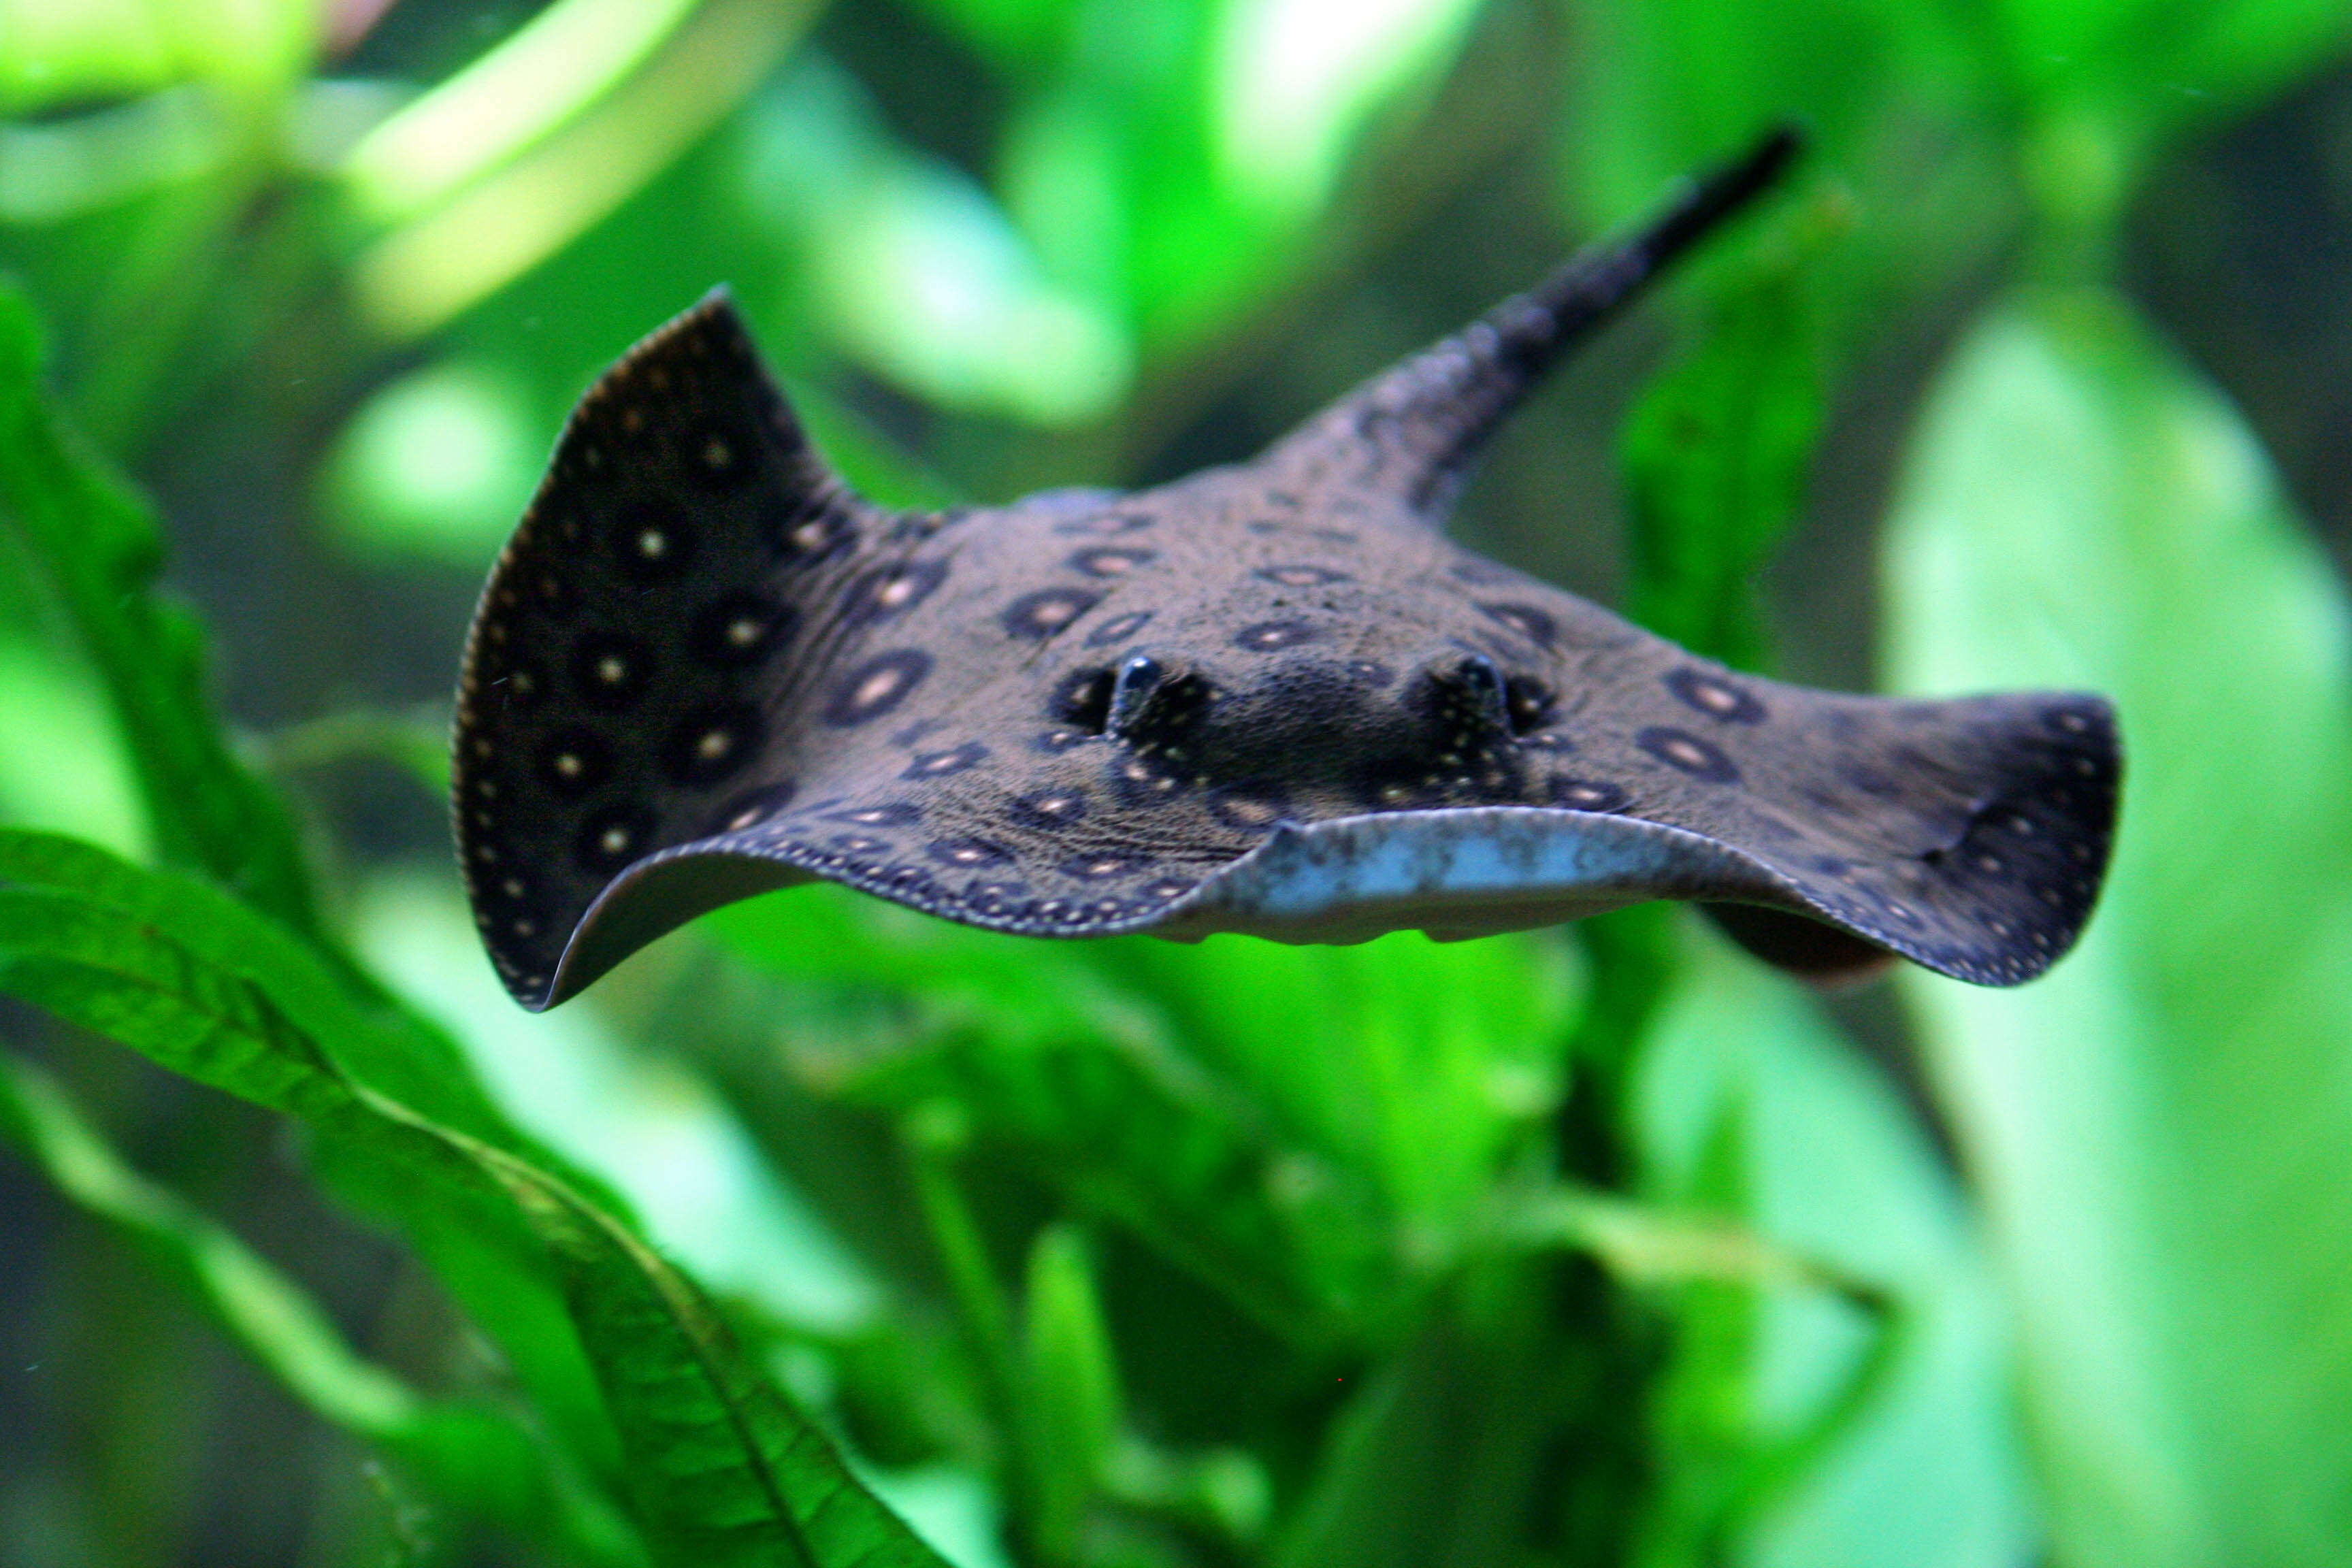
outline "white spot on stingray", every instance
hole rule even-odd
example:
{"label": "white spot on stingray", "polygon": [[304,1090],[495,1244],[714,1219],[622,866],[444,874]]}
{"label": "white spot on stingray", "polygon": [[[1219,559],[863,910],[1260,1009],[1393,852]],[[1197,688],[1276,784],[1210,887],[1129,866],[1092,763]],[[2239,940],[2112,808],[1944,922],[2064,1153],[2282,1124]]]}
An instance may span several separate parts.
{"label": "white spot on stingray", "polygon": [[604,855],[616,857],[626,851],[631,846],[632,837],[626,827],[616,825],[605,829],[599,837],[598,847]]}
{"label": "white spot on stingray", "polygon": [[594,666],[593,673],[599,681],[609,686],[617,686],[627,679],[629,672],[626,661],[619,654],[606,653],[598,658]]}
{"label": "white spot on stingray", "polygon": [[732,464],[734,458],[731,448],[722,438],[713,436],[706,441],[701,455],[705,466],[715,471],[723,470]]}
{"label": "white spot on stingray", "polygon": [[640,557],[648,562],[658,562],[668,554],[669,542],[665,533],[657,528],[647,527],[640,531],[635,542],[636,550]]}
{"label": "white spot on stingray", "polygon": [[568,752],[558,754],[552,764],[554,772],[561,777],[568,781],[578,779],[584,771],[584,763],[577,753]]}
{"label": "white spot on stingray", "polygon": [[1710,768],[1715,765],[1715,759],[1696,743],[1678,736],[1664,739],[1660,747],[1673,760],[1684,767],[1696,771]]}
{"label": "white spot on stingray", "polygon": [[715,728],[705,732],[697,742],[695,751],[698,760],[706,763],[715,763],[726,757],[733,750],[734,739],[730,731],[722,728]]}
{"label": "white spot on stingray", "polygon": [[725,637],[730,646],[737,648],[747,648],[755,645],[765,632],[766,623],[760,618],[745,616],[731,620],[725,628]]}

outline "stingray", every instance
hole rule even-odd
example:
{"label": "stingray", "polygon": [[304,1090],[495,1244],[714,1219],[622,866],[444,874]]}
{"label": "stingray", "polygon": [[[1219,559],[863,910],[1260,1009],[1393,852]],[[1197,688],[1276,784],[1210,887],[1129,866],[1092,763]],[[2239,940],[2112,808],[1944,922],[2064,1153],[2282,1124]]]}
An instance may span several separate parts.
{"label": "stingray", "polygon": [[856,496],[812,447],[721,290],[642,341],[586,392],[561,436],[546,478],[490,576],[469,636],[458,698],[454,796],[459,854],[481,936],[509,990],[532,1010],[564,1001],[642,945],[709,909],[818,878],[972,926],[1044,937],[1245,932],[1288,942],[1351,942],[1405,928],[1448,939],[1549,925],[1645,900],[1693,900],[1763,959],[1823,983],[1857,978],[1897,954],[1943,974],[1998,986],[2037,976],[2072,944],[2092,908],[2107,859],[2121,767],[2111,708],[2095,695],[2038,692],[1918,701],[1811,690],[1731,669],[1446,540],[1440,525],[1477,448],[1549,365],[1772,182],[1793,151],[1785,133],[1684,191],[1631,238],[1585,253],[1458,333],[1360,386],[1255,458],[1139,492],[1058,489],[996,507],[896,512]]}

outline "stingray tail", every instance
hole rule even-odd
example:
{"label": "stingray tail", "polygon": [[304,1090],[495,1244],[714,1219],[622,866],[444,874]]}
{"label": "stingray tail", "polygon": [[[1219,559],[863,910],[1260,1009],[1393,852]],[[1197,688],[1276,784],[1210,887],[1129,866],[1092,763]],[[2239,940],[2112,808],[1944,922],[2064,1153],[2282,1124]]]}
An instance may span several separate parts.
{"label": "stingray tail", "polygon": [[1676,260],[1774,186],[1801,150],[1801,137],[1787,125],[1769,133],[1738,161],[1692,181],[1667,207],[1631,237],[1581,252],[1534,289],[1503,301],[1466,329],[1403,362],[1348,395],[1289,439],[1297,447],[1355,450],[1370,460],[1381,489],[1406,494],[1418,510],[1442,506],[1480,447],[1545,373],[1570,349],[1632,303]]}

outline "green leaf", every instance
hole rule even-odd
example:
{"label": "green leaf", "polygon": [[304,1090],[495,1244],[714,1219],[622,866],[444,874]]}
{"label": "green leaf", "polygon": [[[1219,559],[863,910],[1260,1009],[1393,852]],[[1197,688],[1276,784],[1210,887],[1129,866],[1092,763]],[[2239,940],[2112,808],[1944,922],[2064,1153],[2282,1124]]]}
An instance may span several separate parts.
{"label": "green leaf", "polygon": [[787,980],[788,1060],[816,1091],[903,1115],[942,1101],[959,1109],[976,1139],[1012,1151],[1044,1179],[1125,1226],[1286,1338],[1307,1343],[1349,1334],[1392,1282],[1395,1262],[1374,1194],[1361,1179],[1290,1137],[1214,1064],[1176,1046],[1166,1017],[1126,968],[1154,955],[1041,944],[951,925],[838,889],[809,887],[718,912],[707,924],[739,952]]}
{"label": "green leaf", "polygon": [[843,352],[898,384],[942,407],[1008,416],[1047,427],[1094,422],[1113,409],[1129,390],[1134,349],[1124,324],[1098,300],[1073,291],[1045,274],[1031,248],[987,192],[950,164],[898,142],[853,78],[814,53],[753,104],[746,123],[746,184],[758,192],[757,216],[794,261],[804,296],[802,318],[820,323]]}
{"label": "green leaf", "polygon": [[350,149],[337,171],[361,214],[375,223],[413,218],[506,163],[583,114],[639,71],[693,11],[696,0],[556,0],[485,54],[383,120]]}
{"label": "green leaf", "polygon": [[1217,163],[1223,182],[1245,202],[1280,211],[1312,212],[1327,201],[1353,143],[1376,110],[1414,87],[1426,88],[1454,59],[1475,12],[1475,0],[1410,0],[1374,6],[1331,7],[1310,0],[1227,0],[1222,10],[1213,65]]}
{"label": "green leaf", "polygon": [[78,0],[73,4],[12,5],[0,29],[0,113],[19,114],[63,103],[85,102],[196,79],[256,95],[275,90],[307,64],[315,31],[314,14],[301,0]]}
{"label": "green leaf", "polygon": [[1950,7],[1937,0],[1815,0],[1798,5],[1766,0],[1654,0],[1636,5],[1586,0],[1575,7],[1570,125],[1561,139],[1570,209],[1583,226],[1622,222],[1654,203],[1660,187],[1747,144],[1767,125],[1794,121],[1807,131],[1808,148],[1792,198],[1823,205],[1847,220],[1851,233],[1807,261],[1803,281],[1836,360],[1868,354],[1883,347],[1886,329],[1995,258],[2020,210],[2008,149],[1989,131],[1997,82]]}
{"label": "green leaf", "polygon": [[1121,1419],[1121,1394],[1115,1356],[1085,1242],[1076,1230],[1056,1224],[1039,1232],[1029,1255],[1025,1293],[1024,1410],[1035,1501],[1030,1527],[1042,1552],[1066,1561],[1075,1555],[1082,1511],[1102,1485]]}
{"label": "green leaf", "polygon": [[142,1242],[170,1263],[245,1351],[320,1417],[368,1440],[391,1456],[436,1502],[530,1537],[559,1539],[580,1561],[619,1567],[644,1560],[626,1526],[509,1411],[484,1401],[431,1401],[352,1352],[322,1311],[297,1286],[226,1230],[123,1163],[49,1078],[28,1063],[0,1061],[0,1132],[18,1146],[67,1197]]}
{"label": "green leaf", "polygon": [[[729,1107],[685,1062],[642,1047],[615,1030],[609,1010],[595,1006],[536,1016],[518,1009],[481,955],[479,934],[455,879],[445,869],[402,868],[369,876],[349,902],[352,943],[373,971],[422,1016],[446,1027],[488,1097],[519,1126],[585,1173],[617,1197],[604,1206],[631,1215],[705,1287],[796,1331],[830,1338],[870,1325],[880,1300],[876,1285],[757,1151]],[[541,1167],[562,1173],[551,1158],[517,1149]]]}
{"label": "green leaf", "polygon": [[1652,1521],[1654,1547],[1706,1548],[1758,1568],[2002,1568],[2033,1559],[2036,1531],[2008,1392],[2012,1376],[1992,1274],[1955,1180],[1895,1094],[1799,987],[1755,964],[1693,922],[1687,967],[1652,1037],[1636,1095],[1645,1211],[1712,1212],[1768,1259],[1758,1289],[1696,1282],[1675,1297],[1678,1356],[1661,1405],[1662,1501]]}
{"label": "green leaf", "polygon": [[1468,1221],[1499,1164],[1556,1106],[1563,1087],[1561,1054],[1583,994],[1582,974],[1566,945],[1541,934],[1442,943],[1417,932],[1402,932],[1352,947],[1293,946],[1238,936],[1214,936],[1194,947],[1143,938],[1094,948],[1106,970],[1163,1009],[1185,1051],[1249,1098],[1286,1140],[1372,1191],[1412,1244],[1443,1248],[1452,1232]]}
{"label": "green leaf", "polygon": [[205,671],[202,632],[188,613],[151,591],[162,557],[153,518],[114,478],[78,447],[39,394],[39,334],[28,304],[14,289],[0,285],[0,510],[22,532],[110,694],[123,742],[132,757],[154,841],[165,860],[202,871],[297,931],[313,930],[315,916],[307,871],[284,805],[232,756],[223,739]]}
{"label": "green leaf", "polygon": [[572,1317],[621,1433],[643,1526],[662,1562],[700,1568],[793,1564],[803,1568],[946,1568],[946,1564],[855,1479],[823,1433],[739,1352],[729,1331],[696,1287],[613,1218],[513,1156],[477,1144],[467,1152],[510,1194],[559,1261]]}
{"label": "green leaf", "polygon": [[2085,104],[2143,151],[2183,129],[2229,120],[2340,54],[2352,35],[2336,0],[2002,0],[1972,14],[1990,35],[2011,91],[2043,112]]}
{"label": "green leaf", "polygon": [[1909,691],[2027,685],[2089,686],[2116,699],[2129,766],[2116,855],[2101,907],[2080,949],[2034,986],[2000,994],[1907,976],[1939,1092],[1982,1189],[2021,1325],[2026,1400],[2061,1557],[2074,1566],[2338,1563],[2352,1531],[2352,1450],[2341,1439],[2352,1396],[2352,1234],[2333,1219],[2352,1206],[2352,1109],[2343,1071],[2352,1037],[2352,675],[2342,594],[2237,416],[2162,350],[2115,297],[2075,292],[2012,300],[1971,331],[1938,381],[1900,493],[1888,549],[1889,662],[1894,683]]}
{"label": "green leaf", "polygon": [[[145,849],[145,824],[135,781],[119,746],[106,699],[86,667],[16,635],[0,634],[0,822],[73,834],[137,858]],[[0,605],[0,614],[34,615],[32,606]]]}
{"label": "green leaf", "polygon": [[[589,1359],[622,1452],[622,1473],[656,1558],[686,1564],[795,1563],[808,1568],[940,1568],[940,1560],[863,1489],[821,1434],[742,1358],[699,1290],[609,1214],[520,1156],[427,1118],[349,1076],[300,1019],[320,1016],[312,979],[268,952],[238,967],[212,957],[202,916],[231,920],[210,889],[138,870],[87,850],[84,863],[118,903],[55,875],[35,886],[0,868],[0,990],[131,1047],[171,1070],[299,1118],[321,1144],[373,1163],[407,1185],[409,1207],[463,1213],[467,1227],[491,1234],[525,1226],[562,1294],[572,1331]],[[0,847],[23,847],[32,836],[7,834]]]}
{"label": "green leaf", "polygon": [[[815,16],[816,0],[711,0],[691,6],[572,0],[550,10],[480,66],[485,74],[450,83],[453,98],[425,100],[423,118],[403,124],[390,152],[361,168],[347,187],[383,216],[404,219],[357,256],[349,274],[355,301],[366,323],[394,340],[422,338],[512,283],[607,218],[692,148],[759,83],[772,65]],[[500,121],[484,163],[461,144],[445,160],[436,140],[447,129],[486,119]],[[550,94],[544,102],[498,102],[508,72],[539,79]],[[585,37],[596,40],[574,60],[563,55]]]}
{"label": "green leaf", "polygon": [[1630,514],[1628,613],[1642,624],[1693,650],[1743,668],[1761,668],[1767,662],[1762,632],[1757,621],[1753,580],[1798,514],[1826,411],[1822,353],[1814,310],[1799,275],[1821,247],[1783,239],[1779,254],[1752,258],[1710,293],[1692,347],[1649,384],[1627,424],[1622,442]]}
{"label": "green leaf", "polygon": [[[205,883],[136,868],[90,847],[47,835],[0,830],[0,989],[145,1054],[170,1070],[311,1123],[310,1162],[330,1189],[361,1213],[398,1227],[500,1352],[543,1415],[587,1470],[610,1477],[617,1467],[614,1438],[538,1242],[508,1205],[421,1184],[385,1146],[385,1128],[363,1110],[354,1076],[415,1100],[443,1125],[522,1145],[479,1098],[448,1043],[398,1015],[377,1021],[291,936]],[[332,1038],[341,1056],[331,1060],[323,1040]]]}

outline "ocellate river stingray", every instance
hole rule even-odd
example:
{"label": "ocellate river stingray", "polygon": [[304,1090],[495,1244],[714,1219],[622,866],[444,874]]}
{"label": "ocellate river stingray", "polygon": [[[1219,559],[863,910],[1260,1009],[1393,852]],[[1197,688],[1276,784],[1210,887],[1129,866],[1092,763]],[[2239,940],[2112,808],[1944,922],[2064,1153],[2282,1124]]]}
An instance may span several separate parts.
{"label": "ocellate river stingray", "polygon": [[1584,254],[1459,333],[1368,382],[1253,459],[1141,492],[1059,491],[968,510],[893,512],[856,496],[810,445],[724,293],[714,294],[635,347],[583,397],[479,604],[460,681],[454,792],[459,852],[481,935],[509,991],[534,1010],[562,1001],[660,933],[730,900],[821,878],[975,927],[1047,937],[1243,931],[1290,942],[1351,942],[1405,928],[1450,938],[1538,927],[1654,898],[1698,900],[1751,952],[1816,980],[1855,977],[1894,955],[1981,984],[2030,980],[2072,945],[2094,902],[2107,859],[2121,768],[2111,708],[2095,695],[2040,692],[1915,701],[1811,690],[1732,670],[1446,540],[1439,526],[1477,447],[1543,372],[1683,252],[1767,187],[1792,152],[1784,135],[1688,189],[1633,238]]}

